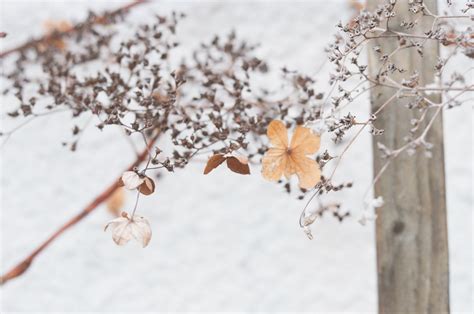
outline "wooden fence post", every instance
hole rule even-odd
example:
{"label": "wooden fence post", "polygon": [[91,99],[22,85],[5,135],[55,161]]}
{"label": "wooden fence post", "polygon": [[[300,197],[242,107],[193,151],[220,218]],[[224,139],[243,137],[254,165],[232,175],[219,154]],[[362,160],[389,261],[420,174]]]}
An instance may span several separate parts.
{"label": "wooden fence post", "polygon": [[[375,185],[375,195],[384,197],[385,205],[378,209],[378,217],[376,223],[377,268],[378,276],[378,303],[379,313],[449,313],[449,279],[446,211],[442,116],[439,115],[429,132],[427,141],[433,144],[432,157],[428,158],[422,154],[411,156],[404,153],[394,160]],[[380,113],[375,124],[377,128],[384,129],[384,135],[375,137],[373,145],[374,159],[374,175],[378,173],[386,161],[380,157],[376,142],[380,142],[391,148],[398,148],[405,144],[404,138],[409,132],[411,119],[419,116],[416,110],[406,108],[406,99],[397,99]],[[423,50],[424,56],[420,57],[414,49],[406,49],[396,54],[393,58],[396,64],[407,70],[404,74],[396,74],[391,77],[400,80],[418,70],[421,84],[428,84],[434,81],[435,66],[439,53],[439,47],[435,40],[425,44]],[[372,76],[376,74],[382,62],[372,48],[377,45],[387,55],[398,47],[398,40],[392,37],[377,39],[369,49],[369,70]],[[405,31],[400,28],[401,21],[414,20],[408,12],[408,0],[399,0],[394,8],[398,15],[389,21],[392,30]],[[392,88],[378,87],[370,94],[373,113],[395,92]],[[430,28],[433,19],[427,17],[419,20],[417,27],[421,32]],[[425,0],[424,2],[433,13],[437,14],[437,0]],[[375,0],[367,0],[370,11],[385,1]],[[433,95],[432,100],[437,102],[441,100],[440,95]]]}

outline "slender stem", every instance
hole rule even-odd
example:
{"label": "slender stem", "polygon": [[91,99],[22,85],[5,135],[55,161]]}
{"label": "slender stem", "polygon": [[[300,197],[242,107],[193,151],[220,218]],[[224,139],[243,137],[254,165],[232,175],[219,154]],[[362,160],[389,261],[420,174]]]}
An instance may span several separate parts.
{"label": "slender stem", "polygon": [[43,117],[49,115],[66,111],[68,109],[59,109],[57,110],[40,113],[33,113],[30,117],[26,119],[16,126],[9,130],[4,132],[0,132],[0,136],[4,138],[4,139],[1,145],[0,144],[0,149],[4,149],[3,148],[14,133],[28,124],[34,120],[36,120],[33,118],[39,117]]}
{"label": "slender stem", "polygon": [[375,176],[372,183],[368,189],[364,194],[365,199],[367,195],[374,186],[391,163],[394,160],[403,152],[415,143],[417,143],[424,140],[437,117],[441,112],[443,108],[445,103],[449,102],[463,94],[465,92],[460,92],[452,98],[447,101],[438,105],[433,102],[425,97],[425,100],[437,108],[435,112],[428,123],[423,131],[417,138],[412,141],[393,151],[386,162]]}
{"label": "slender stem", "polygon": [[[49,41],[49,40],[64,36],[67,34],[76,32],[80,30],[82,24],[78,24],[73,26],[62,32],[46,35],[40,38],[31,40],[19,46],[5,51],[0,53],[0,59],[1,59],[15,52],[22,52],[28,49],[36,47],[38,44]],[[111,15],[116,15],[127,11],[136,6],[147,2],[147,0],[136,0],[129,3],[109,13]],[[99,16],[94,19],[93,23],[103,22],[105,16]]]}
{"label": "slender stem", "polygon": [[[353,143],[354,143],[361,133],[370,122],[370,120],[364,123],[363,124],[363,125],[355,135],[346,146],[342,152],[338,157],[336,164],[329,178],[330,181],[333,177],[343,157]],[[373,113],[373,115],[377,115],[379,113],[389,104],[396,98],[398,94],[394,93],[386,102],[379,107],[377,111]]]}
{"label": "slender stem", "polygon": [[138,203],[140,195],[141,194],[139,190],[137,188],[137,195],[135,201],[134,207],[132,212],[130,220],[133,220],[133,218],[135,214],[136,210],[138,206]]}
{"label": "slender stem", "polygon": [[[120,175],[111,185],[102,192],[81,211],[64,224],[49,237],[44,241],[25,258],[7,272],[0,277],[0,286],[11,280],[22,275],[31,265],[31,264],[38,255],[67,230],[79,222],[109,198],[120,186],[119,181]],[[148,155],[148,147],[146,148],[127,169],[129,171],[136,167],[146,159]],[[149,142],[150,146],[154,144],[159,137],[160,133],[159,132],[151,138]]]}

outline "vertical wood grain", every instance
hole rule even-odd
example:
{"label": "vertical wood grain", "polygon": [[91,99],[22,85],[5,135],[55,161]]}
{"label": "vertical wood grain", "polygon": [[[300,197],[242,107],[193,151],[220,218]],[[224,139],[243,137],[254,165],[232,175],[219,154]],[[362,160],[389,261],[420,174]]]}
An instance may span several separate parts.
{"label": "vertical wood grain", "polygon": [[[378,209],[378,217],[376,223],[377,266],[378,276],[378,303],[379,313],[449,313],[449,285],[447,233],[443,136],[442,116],[439,115],[429,132],[426,140],[433,144],[432,157],[428,159],[422,152],[413,156],[403,153],[393,161],[375,186],[375,195],[384,197],[385,205]],[[386,160],[382,159],[377,148],[378,141],[390,148],[398,148],[406,143],[404,138],[409,132],[411,119],[418,116],[418,110],[406,108],[407,99],[397,99],[382,111],[375,123],[376,128],[384,129],[384,134],[375,137],[373,142],[374,162],[374,175],[378,173]],[[431,41],[423,47],[424,57],[419,56],[414,49],[407,49],[397,54],[393,60],[408,71],[392,76],[399,81],[403,77],[408,77],[415,71],[420,72],[420,84],[428,84],[434,81],[434,66],[437,62],[439,47],[435,41]],[[380,46],[383,53],[389,53],[398,47],[398,40],[394,38],[383,38],[373,42],[368,51],[370,73],[374,77],[381,65],[380,56],[371,49],[376,45]],[[390,88],[376,87],[371,94],[372,111],[374,112],[396,91]],[[401,31],[400,22],[412,18],[407,14],[408,0],[399,0],[396,5],[397,16],[389,24],[392,29]],[[423,18],[419,26],[424,30],[428,30],[432,22],[429,18]],[[424,1],[433,13],[437,12],[436,0]],[[384,1],[368,0],[368,8],[372,9]],[[430,98],[436,102],[440,102],[440,95]],[[431,109],[425,122],[429,120],[435,109]]]}

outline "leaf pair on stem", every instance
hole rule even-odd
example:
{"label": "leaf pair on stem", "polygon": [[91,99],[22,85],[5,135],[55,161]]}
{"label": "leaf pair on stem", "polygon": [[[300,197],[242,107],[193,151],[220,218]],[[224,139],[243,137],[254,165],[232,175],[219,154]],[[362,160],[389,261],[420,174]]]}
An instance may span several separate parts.
{"label": "leaf pair on stem", "polygon": [[[306,156],[316,153],[320,147],[320,135],[314,134],[311,129],[301,126],[297,126],[290,143],[288,141],[288,133],[284,123],[279,120],[273,120],[269,125],[267,131],[267,135],[273,147],[269,148],[262,160],[262,174],[265,179],[272,181],[278,181],[284,175],[288,180],[292,174],[298,175],[300,187],[306,189],[313,188],[320,180],[321,176],[321,172],[318,162]],[[203,173],[206,175],[226,161],[228,168],[233,172],[246,175],[250,173],[247,159],[243,157],[238,157],[230,155],[216,154],[209,158]]]}

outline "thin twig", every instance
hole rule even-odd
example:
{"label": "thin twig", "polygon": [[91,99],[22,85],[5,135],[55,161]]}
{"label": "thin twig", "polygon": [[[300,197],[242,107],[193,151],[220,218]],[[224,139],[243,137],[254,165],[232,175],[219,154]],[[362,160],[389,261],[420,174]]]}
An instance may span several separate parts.
{"label": "thin twig", "polygon": [[[80,221],[110,197],[120,186],[119,180],[120,176],[114,182],[93,200],[80,212],[64,224],[34,250],[24,259],[10,270],[0,277],[0,285],[4,284],[10,280],[20,276],[28,269],[35,258],[57,238],[70,228]],[[148,152],[157,140],[160,133],[159,131],[156,135],[151,138],[146,148],[140,153],[136,159],[127,169],[129,171],[138,166],[148,157]]]}
{"label": "thin twig", "polygon": [[[30,40],[23,44],[17,47],[4,51],[0,53],[0,59],[5,57],[15,52],[22,52],[28,49],[33,48],[42,43],[57,39],[68,34],[78,31],[81,27],[81,24],[76,24],[78,25],[72,26],[64,31],[59,32],[55,32],[51,34],[46,35],[40,38]],[[111,15],[116,15],[127,11],[132,8],[136,6],[144,3],[149,0],[135,0],[109,13]],[[105,16],[97,16],[93,22],[98,23],[103,22]]]}

